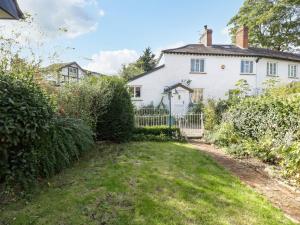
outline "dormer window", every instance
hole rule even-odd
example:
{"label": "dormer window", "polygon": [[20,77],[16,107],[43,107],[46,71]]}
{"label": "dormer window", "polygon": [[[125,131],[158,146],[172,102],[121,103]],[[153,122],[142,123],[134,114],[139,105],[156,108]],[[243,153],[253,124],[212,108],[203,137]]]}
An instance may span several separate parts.
{"label": "dormer window", "polygon": [[205,71],[205,60],[203,59],[191,59],[191,73],[204,73]]}

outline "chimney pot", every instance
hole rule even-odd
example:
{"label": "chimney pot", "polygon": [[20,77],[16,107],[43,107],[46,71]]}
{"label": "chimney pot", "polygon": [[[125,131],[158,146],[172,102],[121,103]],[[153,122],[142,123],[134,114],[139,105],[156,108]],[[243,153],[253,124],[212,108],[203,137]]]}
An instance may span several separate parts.
{"label": "chimney pot", "polygon": [[204,31],[200,38],[200,43],[205,45],[206,46],[212,46],[212,31],[213,33],[212,29],[208,29],[208,27],[206,24],[204,27]]}
{"label": "chimney pot", "polygon": [[239,28],[236,34],[236,46],[241,47],[239,48],[247,49],[249,44],[248,31],[248,27],[244,26],[240,27],[242,28]]}

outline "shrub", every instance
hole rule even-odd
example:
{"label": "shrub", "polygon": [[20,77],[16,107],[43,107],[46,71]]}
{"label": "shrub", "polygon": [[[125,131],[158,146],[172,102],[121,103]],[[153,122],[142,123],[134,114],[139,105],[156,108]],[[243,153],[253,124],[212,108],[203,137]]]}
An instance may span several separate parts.
{"label": "shrub", "polygon": [[[228,151],[236,155],[249,155],[257,157],[266,162],[281,165],[283,170],[281,171],[287,176],[292,176],[300,181],[300,159],[299,155],[300,131],[300,113],[299,109],[300,105],[299,84],[290,84],[285,87],[273,87],[265,91],[265,93],[259,96],[240,98],[236,101],[228,102],[229,109],[225,111],[222,116],[222,121],[220,125],[214,126],[214,129],[210,131],[206,138],[215,143],[222,146],[228,147]],[[217,118],[216,107],[214,103],[209,109],[213,109],[209,118]]]}
{"label": "shrub", "polygon": [[283,171],[285,176],[292,177],[294,177],[300,184],[300,142],[298,141],[297,141],[288,146],[283,146],[281,149],[282,159],[280,164],[285,170]]}
{"label": "shrub", "polygon": [[95,132],[96,122],[96,118],[93,117],[92,112],[93,109],[92,100],[96,94],[97,96],[98,88],[94,83],[92,79],[86,80],[82,82],[74,83],[65,86],[61,88],[59,94],[58,92],[57,101],[59,111],[62,115],[66,115],[75,118],[84,120]]}
{"label": "shrub", "polygon": [[50,104],[49,100],[40,88],[32,80],[10,75],[0,74],[0,175],[0,181],[5,183],[7,187],[16,190],[28,190],[36,182],[38,178],[49,177],[67,167],[92,145],[93,141],[92,133],[89,128],[77,119],[56,117]]}
{"label": "shrub", "polygon": [[0,76],[0,144],[0,180],[4,180],[10,182],[18,182],[26,185],[27,181],[33,180],[36,173],[35,162],[36,164],[36,155],[31,151],[34,142],[41,137],[41,133],[46,133],[49,127],[50,121],[53,115],[52,107],[49,104],[47,98],[39,87],[29,79],[24,78],[24,79],[14,77],[14,76],[1,73]]}
{"label": "shrub", "polygon": [[35,146],[38,162],[38,169],[40,177],[49,177],[69,166],[76,160],[85,152],[89,150],[93,145],[93,136],[92,132],[88,126],[80,120],[72,118],[54,117],[48,132],[44,134],[40,141]]}
{"label": "shrub", "polygon": [[231,144],[236,144],[240,142],[240,137],[234,132],[234,128],[232,123],[222,123],[222,124],[215,127],[213,133],[212,131],[213,135],[211,137],[211,141],[216,144],[222,146],[228,146]]}
{"label": "shrub", "polygon": [[204,109],[205,106],[203,102],[200,102],[195,104],[191,103],[189,106],[188,112],[191,113],[203,113]]}
{"label": "shrub", "polygon": [[73,84],[65,87],[58,98],[59,110],[69,116],[80,118],[88,123],[94,131],[98,140],[108,140],[118,142],[129,140],[133,131],[133,106],[125,83],[122,79],[115,77],[103,77],[99,78],[90,78],[78,84]]}
{"label": "shrub", "polygon": [[134,130],[134,134],[132,140],[137,141],[169,141],[174,140],[181,141],[184,139],[181,134],[179,128],[174,128],[174,127],[170,129],[168,126],[158,126],[156,127],[143,127],[135,128]]}
{"label": "shrub", "polygon": [[208,130],[213,130],[215,126],[219,125],[221,122],[223,114],[228,109],[229,105],[228,101],[224,100],[219,100],[217,101],[213,99],[209,99],[207,103],[204,107],[204,121],[205,129]]}

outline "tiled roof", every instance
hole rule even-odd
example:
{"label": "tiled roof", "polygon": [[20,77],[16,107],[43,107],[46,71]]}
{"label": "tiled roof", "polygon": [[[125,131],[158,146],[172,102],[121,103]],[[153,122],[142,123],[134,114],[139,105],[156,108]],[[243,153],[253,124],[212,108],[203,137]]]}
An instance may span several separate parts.
{"label": "tiled roof", "polygon": [[247,49],[243,49],[238,47],[234,45],[218,45],[206,46],[202,44],[191,44],[178,48],[163,50],[163,53],[178,54],[187,54],[210,55],[214,55],[233,56],[237,56],[260,57],[271,58],[275,59],[288,60],[300,62],[300,54],[296,54],[267,49],[261,48],[250,47]]}

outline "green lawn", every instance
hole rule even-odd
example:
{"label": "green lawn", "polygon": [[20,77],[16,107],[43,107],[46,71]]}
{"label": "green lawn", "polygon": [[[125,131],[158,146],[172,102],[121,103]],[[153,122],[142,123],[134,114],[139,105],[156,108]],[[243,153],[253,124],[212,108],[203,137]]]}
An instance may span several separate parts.
{"label": "green lawn", "polygon": [[119,145],[106,145],[100,146],[93,152],[88,155],[72,168],[66,170],[49,181],[48,186],[43,187],[30,202],[19,202],[6,205],[0,205],[0,224],[55,224],[68,225],[85,224],[89,225],[96,224],[102,225],[111,224],[147,224],[151,225],[160,224],[238,224],[257,225],[293,224],[278,210],[273,207],[262,197],[241,183],[208,157],[186,144],[168,143],[130,143]]}

